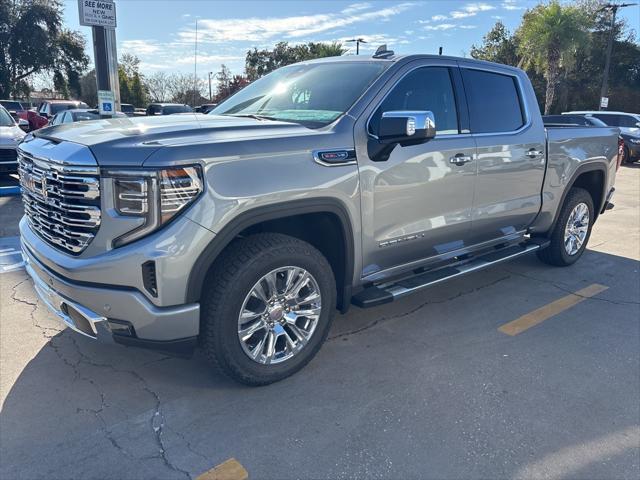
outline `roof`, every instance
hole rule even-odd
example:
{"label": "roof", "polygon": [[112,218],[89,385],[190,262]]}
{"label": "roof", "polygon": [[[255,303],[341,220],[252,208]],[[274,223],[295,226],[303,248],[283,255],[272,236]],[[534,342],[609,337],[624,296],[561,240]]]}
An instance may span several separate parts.
{"label": "roof", "polygon": [[636,113],[626,112],[616,111],[612,111],[604,110],[606,111],[596,110],[589,110],[585,111],[577,111],[563,112],[562,115],[573,114],[620,114],[627,115],[638,116],[640,115]]}
{"label": "roof", "polygon": [[466,64],[475,64],[489,66],[498,66],[504,68],[520,71],[517,67],[503,64],[470,58],[431,54],[394,55],[386,57],[377,57],[366,55],[347,55],[330,57],[326,57],[299,62],[305,64],[342,62],[372,62],[395,63],[402,61],[407,62],[417,60],[425,60],[429,59],[434,60],[447,60],[463,62]]}

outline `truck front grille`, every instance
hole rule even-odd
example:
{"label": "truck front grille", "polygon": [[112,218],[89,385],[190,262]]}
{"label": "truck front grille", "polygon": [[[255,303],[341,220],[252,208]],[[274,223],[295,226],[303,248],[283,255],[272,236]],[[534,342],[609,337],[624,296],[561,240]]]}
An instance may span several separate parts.
{"label": "truck front grille", "polygon": [[24,206],[27,219],[33,231],[50,244],[74,254],[82,252],[96,235],[101,221],[100,200],[100,186],[99,169],[95,167],[65,165],[45,159],[32,157],[21,151],[18,156],[20,181]]}

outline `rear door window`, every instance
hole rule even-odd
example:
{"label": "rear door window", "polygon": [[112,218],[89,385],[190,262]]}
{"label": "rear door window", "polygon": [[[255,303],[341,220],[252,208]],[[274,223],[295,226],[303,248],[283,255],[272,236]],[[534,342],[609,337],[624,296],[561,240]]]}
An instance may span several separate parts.
{"label": "rear door window", "polygon": [[515,77],[503,74],[481,70],[461,68],[467,99],[472,133],[491,133],[512,132],[522,127],[526,121],[518,88]]}

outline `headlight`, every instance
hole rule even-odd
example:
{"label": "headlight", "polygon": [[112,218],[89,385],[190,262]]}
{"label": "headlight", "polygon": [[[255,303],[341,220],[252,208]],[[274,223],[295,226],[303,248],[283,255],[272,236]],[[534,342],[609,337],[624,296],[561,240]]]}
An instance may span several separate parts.
{"label": "headlight", "polygon": [[143,171],[137,170],[108,172],[107,176],[111,177],[113,182],[114,206],[116,211],[119,215],[131,217],[141,217],[144,221],[141,226],[115,239],[113,243],[114,247],[119,247],[149,234],[169,222],[194,201],[203,191],[202,173],[199,166],[188,166],[152,171]]}
{"label": "headlight", "polygon": [[640,138],[629,138],[629,141],[634,144],[640,144]]}

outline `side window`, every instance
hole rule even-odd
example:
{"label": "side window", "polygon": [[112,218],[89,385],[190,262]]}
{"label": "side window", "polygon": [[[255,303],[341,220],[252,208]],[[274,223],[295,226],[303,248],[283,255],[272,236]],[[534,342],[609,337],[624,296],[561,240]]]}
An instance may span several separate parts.
{"label": "side window", "polygon": [[66,112],[63,114],[62,123],[71,123],[72,121],[72,117],[71,113],[67,112]]}
{"label": "side window", "polygon": [[437,134],[459,134],[458,119],[455,96],[449,71],[447,67],[423,67],[415,70],[407,74],[393,89],[382,102],[372,117],[369,126],[371,133],[377,132],[382,114],[389,111],[423,111],[428,110],[433,112],[435,120]]}
{"label": "side window", "polygon": [[486,71],[461,68],[468,104],[471,129],[471,133],[489,133],[508,132],[517,130],[524,125],[525,119],[515,77]]}
{"label": "side window", "polygon": [[632,127],[630,128],[636,127],[636,125],[640,121],[634,117],[630,115],[618,115],[618,126],[623,127]]}

